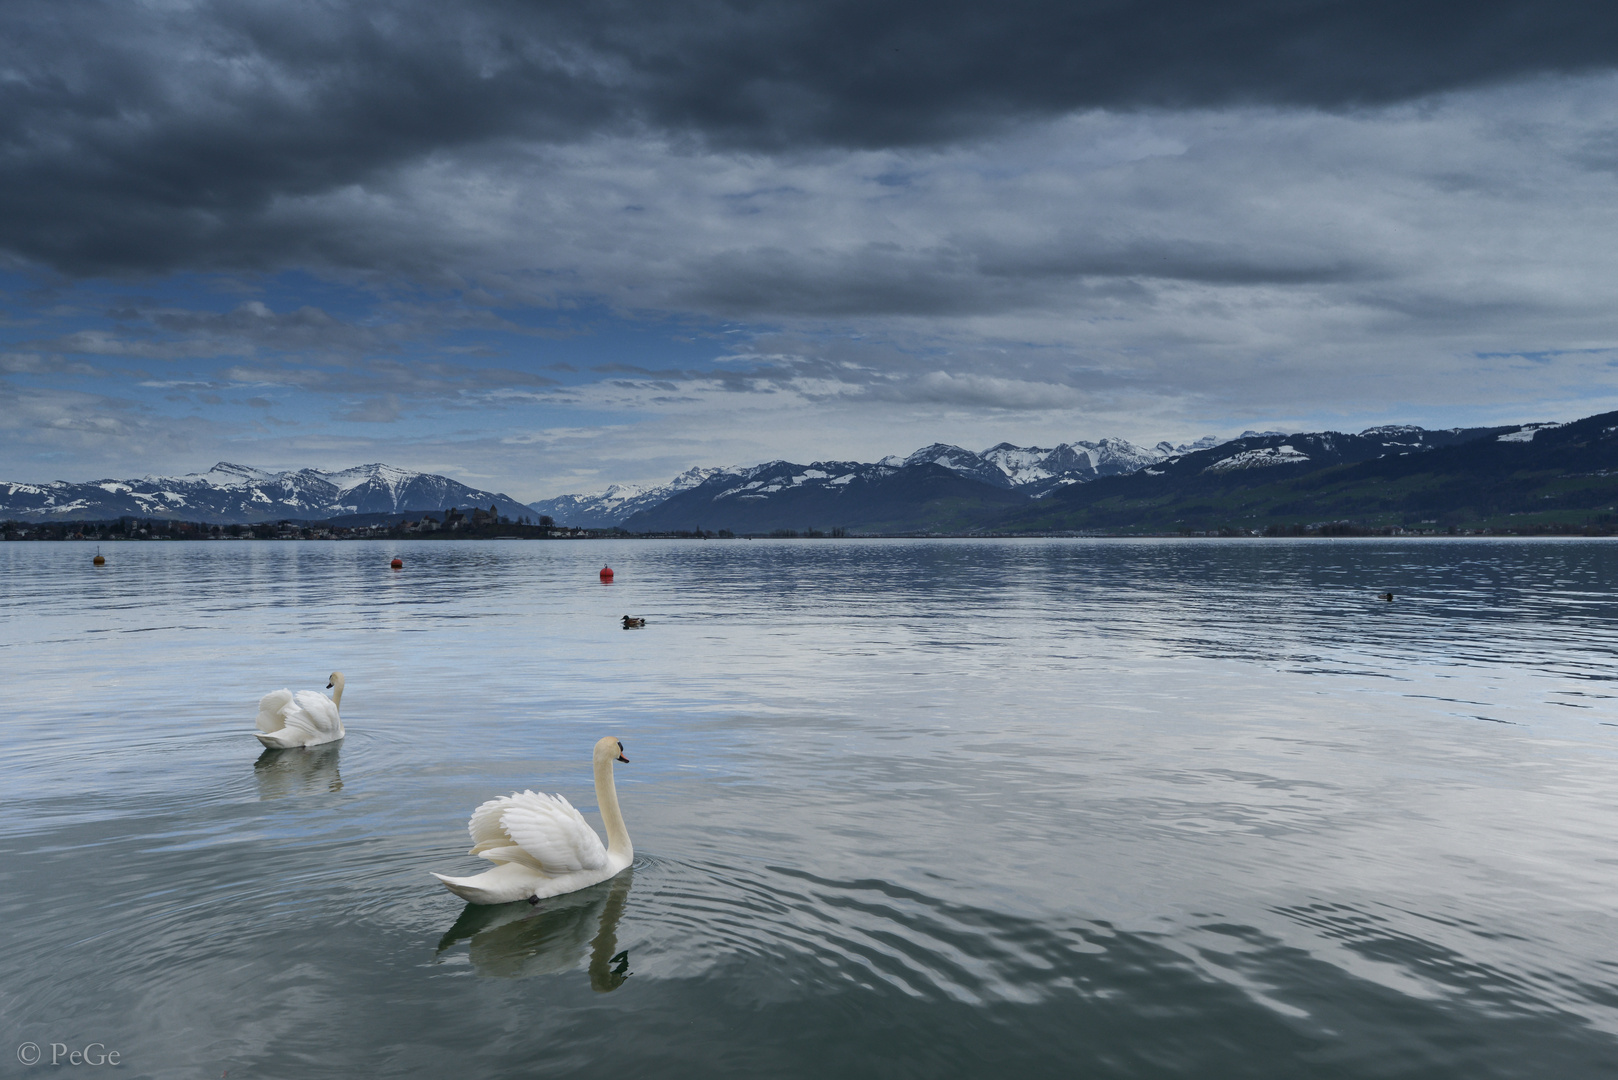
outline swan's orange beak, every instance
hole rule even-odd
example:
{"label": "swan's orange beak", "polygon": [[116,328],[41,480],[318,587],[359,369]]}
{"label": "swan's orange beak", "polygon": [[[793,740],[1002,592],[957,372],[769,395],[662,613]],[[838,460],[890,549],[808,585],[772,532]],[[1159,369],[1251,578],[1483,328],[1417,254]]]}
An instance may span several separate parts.
{"label": "swan's orange beak", "polygon": [[618,761],[625,763],[629,763],[629,759],[621,753],[617,758]]}

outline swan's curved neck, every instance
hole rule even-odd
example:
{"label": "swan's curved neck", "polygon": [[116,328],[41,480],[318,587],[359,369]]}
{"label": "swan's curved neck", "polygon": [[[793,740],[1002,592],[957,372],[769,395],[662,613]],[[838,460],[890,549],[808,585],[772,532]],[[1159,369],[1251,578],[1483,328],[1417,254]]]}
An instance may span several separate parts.
{"label": "swan's curved neck", "polygon": [[344,685],[343,681],[340,677],[333,685],[332,696],[333,705],[340,710],[340,703]]}
{"label": "swan's curved neck", "polygon": [[607,834],[609,853],[623,856],[632,860],[633,856],[632,844],[624,823],[615,789],[613,763],[612,758],[604,758],[594,763],[595,784],[598,803]]}

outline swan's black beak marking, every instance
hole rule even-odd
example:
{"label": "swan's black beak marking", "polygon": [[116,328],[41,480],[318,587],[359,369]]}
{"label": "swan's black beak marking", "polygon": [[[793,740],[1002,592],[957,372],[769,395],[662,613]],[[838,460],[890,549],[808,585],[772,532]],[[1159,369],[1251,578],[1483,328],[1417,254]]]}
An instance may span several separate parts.
{"label": "swan's black beak marking", "polygon": [[623,744],[619,741],[620,752],[617,758],[618,761],[625,763],[629,763],[629,759],[624,754],[624,749]]}
{"label": "swan's black beak marking", "polygon": [[334,683],[328,682],[327,687],[325,688],[330,689],[334,687]]}

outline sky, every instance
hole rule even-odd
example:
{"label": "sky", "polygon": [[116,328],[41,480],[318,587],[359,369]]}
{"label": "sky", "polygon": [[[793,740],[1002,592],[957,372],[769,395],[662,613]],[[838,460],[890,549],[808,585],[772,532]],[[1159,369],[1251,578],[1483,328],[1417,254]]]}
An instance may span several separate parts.
{"label": "sky", "polygon": [[1390,422],[1433,427],[1569,419],[1618,407],[1618,7],[1557,1],[1225,0],[667,2],[14,0],[0,6],[0,480],[40,482],[202,471],[221,460],[277,469],[383,463],[435,472],[527,500],[667,479],[691,466],[876,459],[940,441],[977,449],[1120,437],[1147,444],[1256,430],[1355,430]]}

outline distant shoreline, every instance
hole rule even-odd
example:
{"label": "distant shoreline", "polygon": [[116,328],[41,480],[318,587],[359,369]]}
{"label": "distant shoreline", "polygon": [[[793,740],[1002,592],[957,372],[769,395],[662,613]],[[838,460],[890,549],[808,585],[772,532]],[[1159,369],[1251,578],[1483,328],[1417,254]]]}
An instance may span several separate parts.
{"label": "distant shoreline", "polygon": [[160,519],[126,519],[103,522],[0,522],[0,542],[104,543],[274,541],[335,542],[363,540],[388,542],[516,540],[557,541],[626,540],[791,540],[978,539],[1028,540],[1049,539],[1221,539],[1244,540],[1281,539],[1331,539],[1613,538],[1618,530],[1610,526],[1532,526],[1517,530],[1481,529],[1412,530],[1395,528],[1362,528],[1347,523],[1278,527],[1261,531],[1191,530],[1172,532],[1099,532],[849,533],[843,530],[775,530],[769,533],[737,534],[728,530],[633,533],[621,530],[506,524],[463,529],[409,530],[398,527],[324,527],[319,523],[260,523],[228,526]]}

